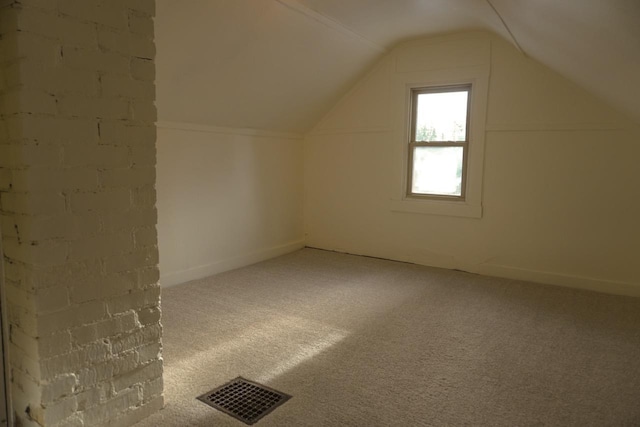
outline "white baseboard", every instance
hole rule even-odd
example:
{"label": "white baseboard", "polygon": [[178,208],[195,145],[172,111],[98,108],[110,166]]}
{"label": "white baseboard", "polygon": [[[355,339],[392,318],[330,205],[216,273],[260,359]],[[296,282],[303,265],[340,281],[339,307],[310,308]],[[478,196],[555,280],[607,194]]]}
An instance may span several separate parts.
{"label": "white baseboard", "polygon": [[563,274],[555,272],[541,271],[510,266],[486,263],[480,264],[462,263],[451,255],[423,254],[419,257],[404,256],[396,257],[390,257],[386,254],[378,253],[363,249],[358,250],[341,248],[336,245],[320,245],[308,243],[308,247],[359,255],[371,256],[398,261],[406,262],[438,268],[455,269],[483,275],[559,286],[616,295],[640,297],[640,283],[625,282],[599,278],[594,278]]}
{"label": "white baseboard", "polygon": [[277,246],[263,249],[246,254],[233,257],[217,261],[213,263],[202,265],[184,270],[172,272],[164,274],[161,272],[160,281],[161,287],[168,287],[178,285],[187,282],[256,263],[295,251],[304,247],[304,239]]}
{"label": "white baseboard", "polygon": [[640,284],[602,279],[568,275],[558,273],[533,270],[501,265],[491,264],[483,264],[474,267],[468,271],[475,273],[518,280],[528,281],[585,290],[617,295],[640,297]]}

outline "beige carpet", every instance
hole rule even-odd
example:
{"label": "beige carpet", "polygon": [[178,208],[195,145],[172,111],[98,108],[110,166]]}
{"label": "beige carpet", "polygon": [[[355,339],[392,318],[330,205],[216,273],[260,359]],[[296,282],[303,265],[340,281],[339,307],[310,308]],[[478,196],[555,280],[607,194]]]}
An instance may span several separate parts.
{"label": "beige carpet", "polygon": [[244,426],[240,422],[194,399],[199,395],[240,375],[293,395],[289,401],[258,422],[259,426],[441,426],[449,425],[534,426],[640,426],[640,299],[612,296],[475,275],[311,249],[306,249],[252,266],[164,290],[162,298],[163,311],[166,408],[138,425],[148,426]]}

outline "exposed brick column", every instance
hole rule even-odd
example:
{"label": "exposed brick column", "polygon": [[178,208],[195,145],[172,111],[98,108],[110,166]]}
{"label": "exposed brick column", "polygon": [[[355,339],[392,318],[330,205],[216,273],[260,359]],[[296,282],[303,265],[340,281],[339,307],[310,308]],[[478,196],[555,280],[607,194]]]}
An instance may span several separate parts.
{"label": "exposed brick column", "polygon": [[154,0],[0,0],[0,210],[10,336],[10,353],[13,405],[17,420],[24,426],[71,426],[130,425],[162,407],[162,370],[155,195],[155,131]]}

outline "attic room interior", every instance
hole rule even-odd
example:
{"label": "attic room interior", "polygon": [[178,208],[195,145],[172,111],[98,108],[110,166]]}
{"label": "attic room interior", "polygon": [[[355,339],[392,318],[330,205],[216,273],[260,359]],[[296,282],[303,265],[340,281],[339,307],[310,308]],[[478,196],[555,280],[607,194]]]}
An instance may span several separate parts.
{"label": "attic room interior", "polygon": [[[2,335],[0,426],[239,426],[257,422],[263,426],[640,425],[640,184],[637,161],[640,156],[640,3],[633,0],[347,0],[57,0],[0,0],[0,275]],[[204,403],[238,376],[280,400],[271,407],[251,396],[220,411]]]}

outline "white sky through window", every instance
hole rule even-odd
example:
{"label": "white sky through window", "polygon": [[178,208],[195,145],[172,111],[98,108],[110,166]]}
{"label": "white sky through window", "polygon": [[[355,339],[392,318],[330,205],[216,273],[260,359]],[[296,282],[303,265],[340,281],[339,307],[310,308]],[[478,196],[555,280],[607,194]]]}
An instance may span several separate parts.
{"label": "white sky through window", "polygon": [[418,94],[417,103],[416,128],[416,141],[462,141],[466,140],[466,132],[468,92],[465,91],[451,92],[429,93]]}

